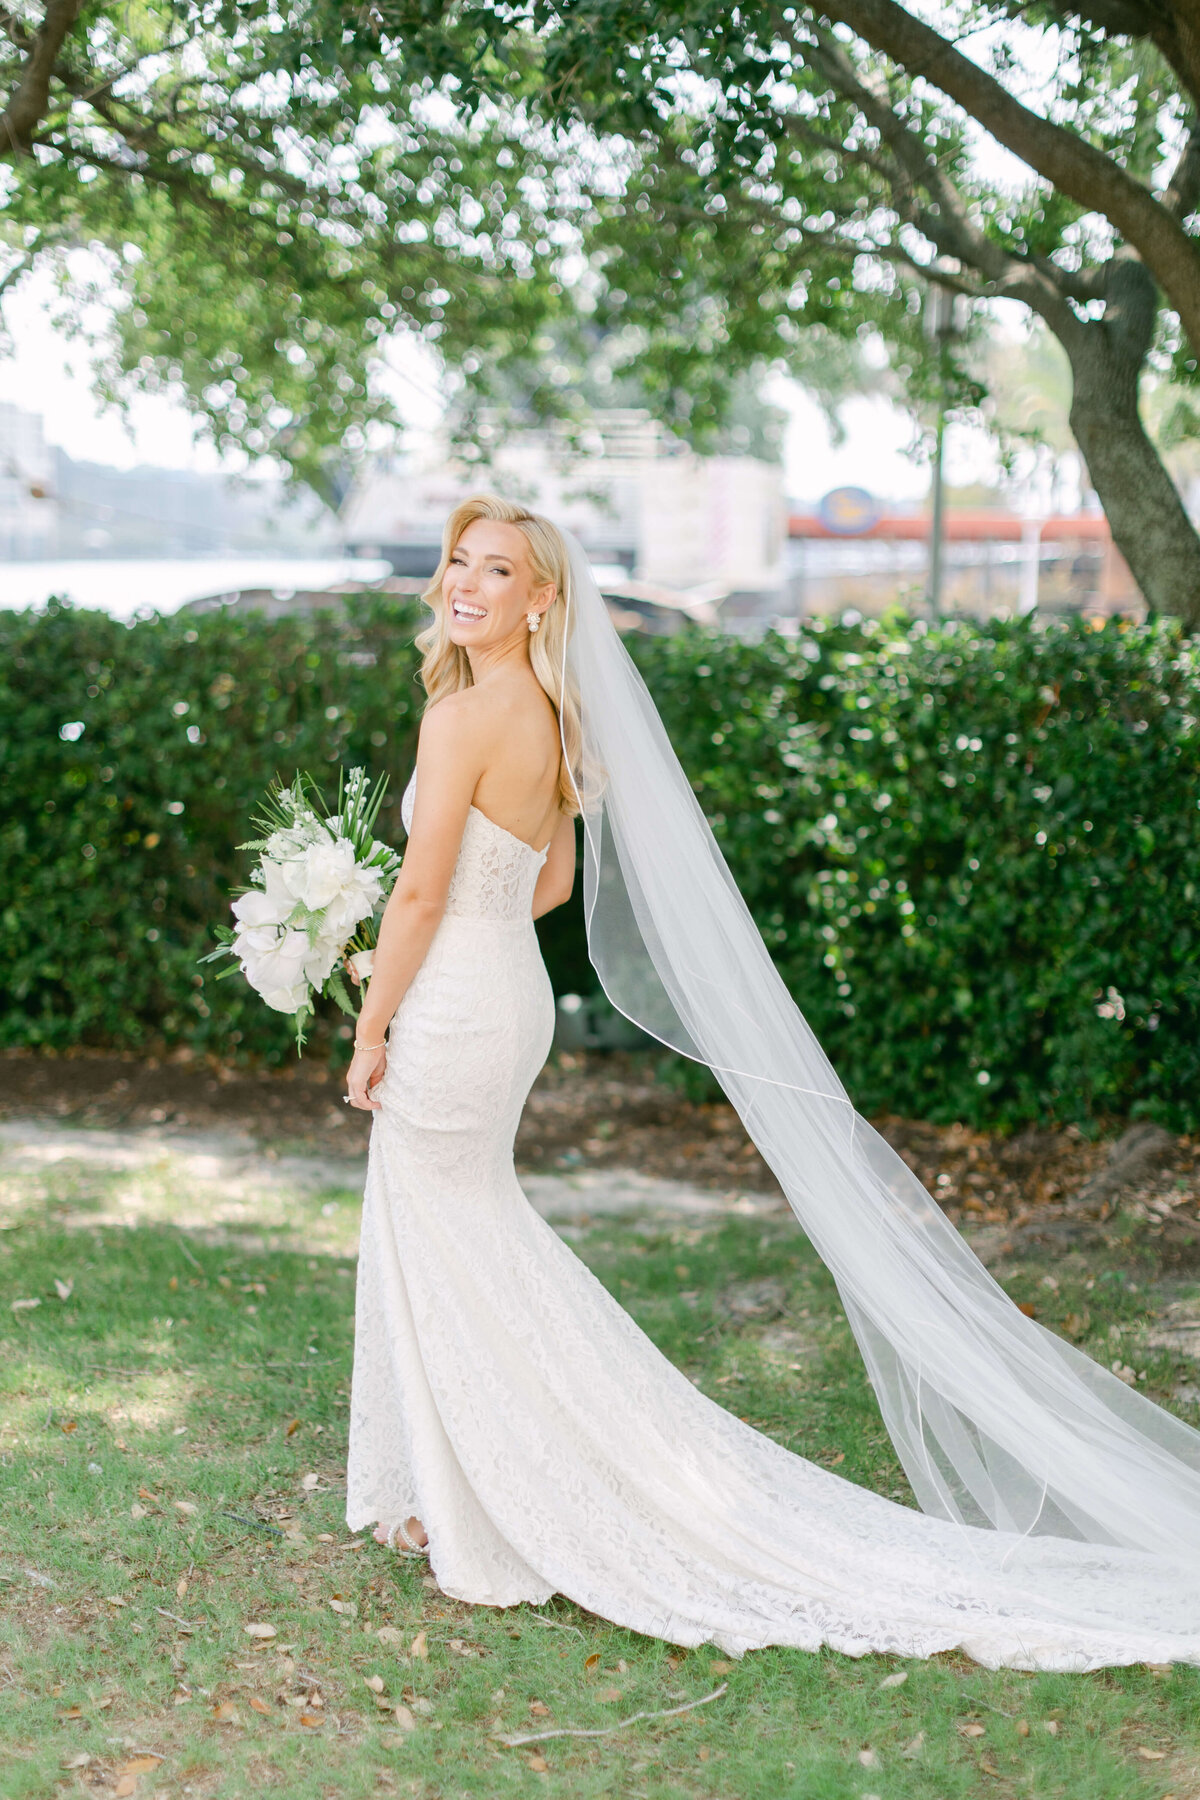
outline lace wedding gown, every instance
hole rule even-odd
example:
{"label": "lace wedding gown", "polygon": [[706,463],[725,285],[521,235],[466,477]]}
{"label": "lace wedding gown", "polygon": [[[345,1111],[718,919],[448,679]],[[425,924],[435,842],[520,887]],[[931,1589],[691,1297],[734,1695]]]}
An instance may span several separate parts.
{"label": "lace wedding gown", "polygon": [[[1132,1550],[959,1526],[890,1502],[789,1452],[704,1396],[660,1352],[523,1196],[511,1155],[522,1104],[551,1047],[555,1005],[530,914],[542,854],[471,808],[442,923],[390,1026],[388,1064],[372,1132],[359,1253],[347,1499],[349,1528],[421,1518],[440,1588],[465,1602],[504,1606],[562,1595],[620,1625],[685,1646],[712,1642],[731,1656],[766,1644],[920,1656],[958,1646],[986,1666],[1073,1670],[1140,1661],[1200,1661],[1200,1590],[1195,1569]],[[413,781],[401,806],[410,824]]]}

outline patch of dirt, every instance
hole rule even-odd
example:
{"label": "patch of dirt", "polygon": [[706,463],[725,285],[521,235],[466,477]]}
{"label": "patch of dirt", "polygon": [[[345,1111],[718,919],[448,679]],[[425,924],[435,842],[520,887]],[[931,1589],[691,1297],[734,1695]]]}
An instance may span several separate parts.
{"label": "patch of dirt", "polygon": [[[1089,1141],[1078,1128],[1028,1130],[1008,1137],[885,1116],[873,1122],[957,1224],[984,1228],[998,1255],[1039,1246],[1057,1251],[1135,1234],[1154,1247],[1165,1268],[1200,1269],[1200,1138],[1178,1137],[1143,1121],[1107,1139]],[[342,1106],[342,1077],[323,1062],[305,1058],[277,1070],[230,1067],[179,1052],[164,1060],[84,1051],[63,1054],[0,1052],[0,1118],[48,1118],[64,1124],[113,1128],[161,1126],[244,1131],[260,1143],[302,1146],[341,1156],[365,1152],[370,1117]],[[779,1194],[777,1184],[728,1102],[693,1102],[652,1076],[643,1059],[615,1052],[555,1052],[534,1085],[516,1140],[517,1167],[525,1174],[624,1169],[722,1192]]]}

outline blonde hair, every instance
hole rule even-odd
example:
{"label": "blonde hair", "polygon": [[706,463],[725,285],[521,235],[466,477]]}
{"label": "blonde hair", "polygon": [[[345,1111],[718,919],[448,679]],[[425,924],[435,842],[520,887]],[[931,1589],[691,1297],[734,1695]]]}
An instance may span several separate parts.
{"label": "blonde hair", "polygon": [[433,622],[416,636],[415,643],[423,658],[419,673],[429,706],[446,695],[474,685],[467,651],[451,641],[442,584],[450,558],[467,526],[480,519],[515,526],[525,537],[534,580],[540,586],[553,584],[557,591],[537,631],[529,634],[530,662],[537,680],[554,705],[559,718],[564,753],[559,772],[559,808],[570,817],[579,811],[571,770],[579,769],[582,739],[578,689],[568,669],[564,685],[564,651],[575,619],[567,604],[571,576],[568,548],[558,528],[545,518],[498,496],[483,493],[461,502],[449,516],[444,530],[441,560],[422,601],[433,610]]}

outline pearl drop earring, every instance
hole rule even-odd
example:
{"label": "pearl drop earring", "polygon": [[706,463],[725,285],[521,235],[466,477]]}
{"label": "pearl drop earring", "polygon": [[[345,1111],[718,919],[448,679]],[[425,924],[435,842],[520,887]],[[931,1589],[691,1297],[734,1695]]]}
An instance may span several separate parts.
{"label": "pearl drop earring", "polygon": [[541,620],[541,616],[538,612],[530,610],[526,616],[528,629],[530,633],[536,632],[539,628]]}

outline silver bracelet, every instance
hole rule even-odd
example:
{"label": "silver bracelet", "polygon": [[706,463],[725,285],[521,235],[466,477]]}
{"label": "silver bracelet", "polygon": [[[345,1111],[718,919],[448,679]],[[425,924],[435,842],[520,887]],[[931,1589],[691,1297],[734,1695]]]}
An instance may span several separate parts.
{"label": "silver bracelet", "polygon": [[375,1050],[386,1046],[386,1040],[382,1040],[379,1044],[361,1044],[356,1041],[353,1046],[356,1051],[365,1050]]}

